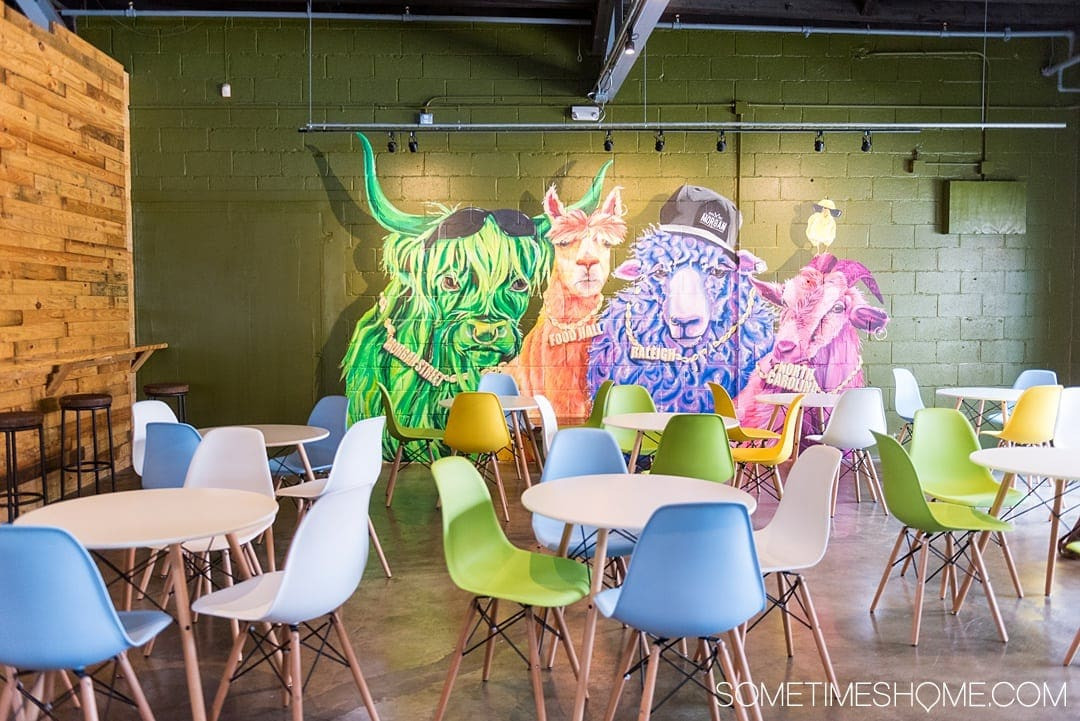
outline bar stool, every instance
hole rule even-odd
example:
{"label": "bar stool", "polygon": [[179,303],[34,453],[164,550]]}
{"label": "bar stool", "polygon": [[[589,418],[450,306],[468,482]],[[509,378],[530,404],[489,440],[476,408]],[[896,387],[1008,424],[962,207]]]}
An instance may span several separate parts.
{"label": "bar stool", "polygon": [[177,419],[182,423],[186,423],[186,408],[185,403],[186,395],[189,391],[189,384],[176,382],[147,383],[143,387],[144,394],[150,399],[163,400],[175,398],[177,402]]}
{"label": "bar stool", "polygon": [[[65,496],[65,474],[73,471],[76,475],[76,495],[81,495],[83,473],[93,473],[95,494],[100,492],[100,474],[108,468],[111,487],[115,492],[115,471],[111,419],[111,407],[112,397],[104,393],[85,393],[63,396],[58,400],[61,411],[61,468],[60,489],[61,497]],[[66,421],[68,412],[75,413],[75,463],[63,464],[66,434]],[[82,420],[84,412],[89,412],[91,427],[93,456],[88,460],[82,460],[81,455],[81,428]],[[108,443],[108,460],[100,459],[97,425],[97,411],[105,411]]]}
{"label": "bar stool", "polygon": [[[0,431],[4,436],[5,442],[6,474],[6,503],[8,511],[8,521],[13,522],[18,516],[20,506],[25,502],[40,501],[47,504],[47,476],[45,460],[44,425],[44,414],[37,411],[10,411],[0,413]],[[41,482],[41,493],[18,490],[18,467],[16,445],[16,435],[19,431],[37,431],[39,444],[39,459]]]}

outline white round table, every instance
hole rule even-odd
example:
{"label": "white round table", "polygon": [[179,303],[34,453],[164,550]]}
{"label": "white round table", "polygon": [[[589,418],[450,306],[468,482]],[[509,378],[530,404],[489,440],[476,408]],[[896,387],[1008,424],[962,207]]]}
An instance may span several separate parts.
{"label": "white round table", "polygon": [[[532,396],[516,395],[504,395],[494,394],[499,401],[504,411],[509,414],[511,431],[513,438],[513,451],[519,478],[524,480],[527,486],[531,486],[531,477],[528,467],[528,462],[524,448],[523,434],[528,439],[538,463],[541,457],[528,416],[527,411],[538,409],[538,405]],[[454,398],[448,398],[438,401],[439,406],[445,408],[452,408]]]}
{"label": "white round table", "polygon": [[110,550],[168,546],[177,623],[180,632],[193,721],[206,721],[206,712],[190,611],[190,606],[181,547],[186,542],[226,535],[243,578],[252,576],[234,534],[240,531],[272,522],[278,510],[276,500],[253,492],[223,489],[192,489],[176,488],[117,492],[73,499],[50,504],[21,515],[14,524],[24,526],[54,526],[67,530],[85,547],[92,550]]}
{"label": "white round table", "polygon": [[[265,445],[269,448],[291,446],[301,446],[305,443],[314,442],[327,438],[331,433],[328,429],[316,426],[293,424],[236,424],[236,426],[256,429],[263,433]],[[199,429],[199,433],[204,435],[217,427]]]}
{"label": "white round table", "polygon": [[1008,404],[1016,402],[1021,394],[1022,390],[1005,387],[983,386],[970,386],[968,387],[947,387],[938,389],[936,393],[941,397],[957,399],[955,406],[956,410],[966,409],[975,429],[977,435],[986,417],[986,402],[999,404],[1003,423],[1008,418]]}
{"label": "white round table", "polygon": [[1005,473],[1001,483],[998,495],[990,509],[991,514],[996,516],[1000,513],[1007,490],[1012,486],[1016,475],[1043,477],[1053,479],[1054,493],[1044,592],[1047,597],[1051,595],[1057,558],[1056,545],[1059,530],[1063,496],[1067,482],[1080,479],[1080,451],[1074,448],[1034,447],[1018,446],[986,449],[974,452],[970,456],[972,461],[982,466]]}
{"label": "white round table", "polygon": [[[640,449],[645,433],[662,433],[671,419],[677,415],[687,415],[682,413],[668,412],[636,412],[607,415],[602,420],[604,425],[638,431],[628,464],[631,469],[635,468]],[[739,426],[737,419],[721,416],[726,430]]]}
{"label": "white round table", "polygon": [[[597,530],[591,577],[591,594],[595,596],[602,588],[609,530],[617,528],[636,530],[643,528],[653,513],[662,506],[681,503],[720,502],[742,503],[752,513],[756,508],[756,500],[749,494],[726,484],[679,476],[629,474],[599,474],[564,478],[545,482],[526,490],[522,496],[522,504],[530,511],[568,523],[561,546],[564,553],[572,524],[595,526]],[[595,603],[591,603],[587,613],[573,717],[579,719],[583,716],[598,614]]]}

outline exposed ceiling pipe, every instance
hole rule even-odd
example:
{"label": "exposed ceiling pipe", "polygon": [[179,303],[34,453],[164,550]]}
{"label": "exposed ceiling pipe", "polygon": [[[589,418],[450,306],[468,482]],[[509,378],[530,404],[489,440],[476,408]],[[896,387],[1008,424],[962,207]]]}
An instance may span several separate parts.
{"label": "exposed ceiling pipe", "polygon": [[831,122],[817,123],[807,122],[793,123],[771,122],[606,122],[598,123],[447,123],[428,125],[409,123],[310,123],[299,128],[300,132],[477,132],[581,132],[626,131],[653,132],[661,130],[669,132],[716,132],[722,130],[733,133],[748,132],[839,132],[862,133],[866,131],[885,133],[916,133],[926,130],[1051,130],[1067,128],[1065,122],[933,123],[883,123]]}
{"label": "exposed ceiling pipe", "polygon": [[589,19],[525,17],[516,18],[492,16],[436,15],[369,13],[319,12],[279,11],[180,10],[138,10],[134,8],[122,9],[72,9],[59,9],[60,16],[73,18],[86,17],[165,17],[264,19],[283,19],[306,20],[310,17],[316,20],[334,20],[376,22],[460,23],[568,26],[592,26]]}

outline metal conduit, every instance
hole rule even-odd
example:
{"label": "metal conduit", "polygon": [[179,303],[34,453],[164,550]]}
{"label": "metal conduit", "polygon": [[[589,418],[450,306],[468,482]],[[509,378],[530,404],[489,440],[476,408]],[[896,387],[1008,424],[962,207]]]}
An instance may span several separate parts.
{"label": "metal conduit", "polygon": [[652,132],[656,131],[679,132],[842,132],[916,133],[926,130],[1049,130],[1067,128],[1066,122],[947,123],[789,123],[767,122],[641,122],[619,123],[612,122],[592,124],[548,123],[525,123],[509,124],[487,123],[445,123],[429,125],[402,123],[310,123],[300,127],[300,132],[450,132],[585,132],[622,131]]}

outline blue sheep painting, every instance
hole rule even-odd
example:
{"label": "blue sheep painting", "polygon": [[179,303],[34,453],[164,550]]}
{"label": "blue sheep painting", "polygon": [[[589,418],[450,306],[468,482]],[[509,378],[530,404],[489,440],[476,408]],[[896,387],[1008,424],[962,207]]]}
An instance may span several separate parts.
{"label": "blue sheep painting", "polygon": [[765,263],[746,250],[736,251],[690,232],[680,232],[680,226],[650,226],[634,243],[631,258],[615,269],[614,276],[630,282],[610,300],[599,321],[604,333],[594,338],[589,350],[587,382],[590,395],[608,378],[619,384],[639,384],[648,389],[660,411],[712,412],[712,398],[705,383],[712,381],[724,386],[734,398],[746,384],[758,361],[773,348],[775,311],[762,300],[749,278],[765,270]]}

